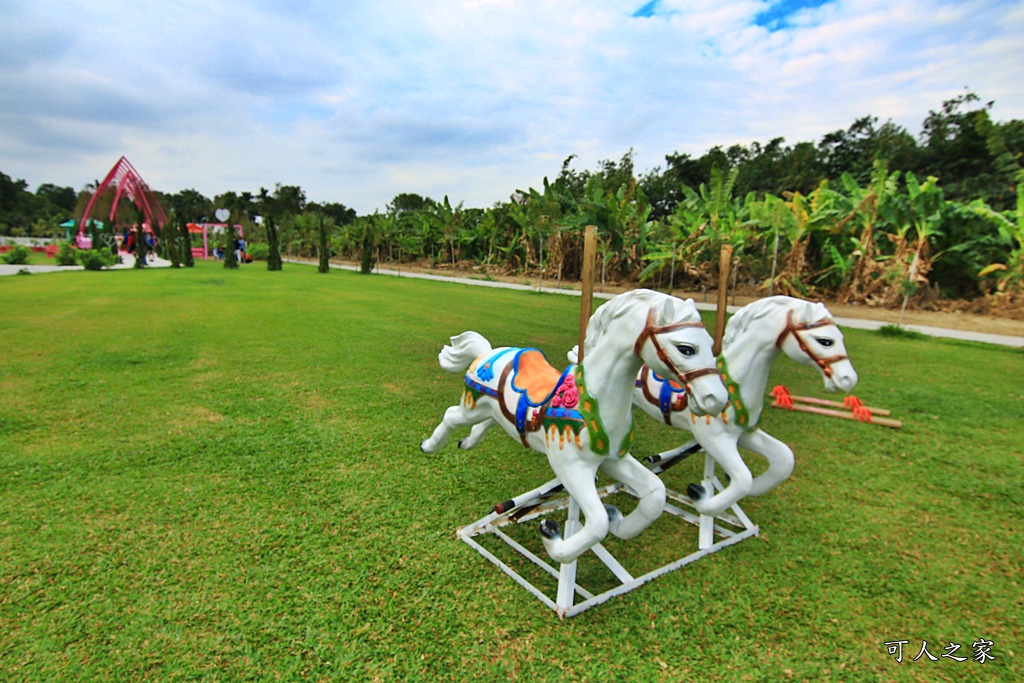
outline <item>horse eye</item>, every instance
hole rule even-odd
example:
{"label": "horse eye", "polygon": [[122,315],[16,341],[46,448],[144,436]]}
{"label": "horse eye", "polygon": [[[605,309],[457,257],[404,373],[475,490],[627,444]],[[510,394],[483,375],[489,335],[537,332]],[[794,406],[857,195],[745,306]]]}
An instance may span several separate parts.
{"label": "horse eye", "polygon": [[696,354],[696,349],[692,345],[686,344],[677,344],[676,348],[680,353],[682,355],[686,357],[690,357]]}
{"label": "horse eye", "polygon": [[824,347],[831,347],[834,343],[833,339],[825,338],[815,338],[818,344]]}

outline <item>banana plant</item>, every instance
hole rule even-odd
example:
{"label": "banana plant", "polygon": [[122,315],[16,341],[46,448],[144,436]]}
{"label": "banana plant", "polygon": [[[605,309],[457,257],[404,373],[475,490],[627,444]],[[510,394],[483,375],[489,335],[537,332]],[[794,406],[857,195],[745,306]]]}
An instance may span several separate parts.
{"label": "banana plant", "polygon": [[897,325],[901,324],[909,298],[928,283],[927,275],[931,268],[930,239],[940,233],[944,201],[943,192],[936,177],[930,175],[922,185],[913,173],[907,173],[905,177],[906,194],[895,197],[881,212],[896,231],[888,237],[896,247],[888,268],[886,280],[890,283],[889,300],[897,300],[902,297],[901,313]]}
{"label": "banana plant", "polygon": [[[851,174],[845,173],[840,177],[845,193],[839,197],[838,206],[845,215],[835,227],[841,232],[848,228],[848,241],[842,239],[841,243],[853,248],[850,255],[854,261],[849,271],[849,280],[838,283],[841,301],[865,301],[886,283],[881,276],[885,269],[884,263],[889,257],[880,251],[876,242],[880,212],[883,216],[898,193],[900,172],[888,172],[888,166],[884,161],[876,160],[868,187],[860,187]],[[846,259],[844,250],[840,250]]]}
{"label": "banana plant", "polygon": [[724,173],[717,165],[712,167],[708,184],[703,183],[695,190],[687,186],[682,187],[684,198],[668,218],[672,247],[663,244],[660,249],[654,248],[645,256],[649,264],[640,275],[646,279],[670,263],[679,265],[691,276],[706,286],[712,283],[722,243],[730,243],[733,247],[734,259],[738,259],[742,251],[757,236],[753,229],[759,223],[753,216],[758,201],[750,193],[742,203],[732,196],[738,172],[735,167]]}
{"label": "banana plant", "polygon": [[778,286],[784,293],[799,296],[808,294],[813,287],[811,265],[808,258],[808,251],[814,234],[825,232],[830,226],[834,225],[839,212],[836,206],[838,194],[830,190],[827,181],[823,181],[814,191],[807,195],[798,192],[788,193],[786,203],[794,220],[783,224],[783,232],[789,243],[789,249],[777,279]]}
{"label": "banana plant", "polygon": [[970,205],[976,213],[992,220],[997,224],[1000,235],[1012,245],[1006,263],[993,263],[988,265],[978,273],[982,277],[992,274],[997,278],[996,292],[1001,295],[1018,294],[1024,289],[1024,178],[1020,178],[1016,188],[1016,206],[1010,217],[993,210],[979,200]]}
{"label": "banana plant", "polygon": [[[544,257],[545,247],[552,239],[560,239],[563,231],[567,225],[574,225],[576,220],[575,211],[577,207],[575,199],[558,183],[551,184],[545,176],[543,183],[543,193],[531,187],[527,193],[519,192],[520,198],[510,206],[510,217],[517,227],[515,231],[523,259],[521,269],[529,268],[530,260],[536,263],[542,278],[546,262]],[[516,245],[509,245],[508,249],[513,249]]]}
{"label": "banana plant", "polygon": [[778,258],[782,237],[793,233],[796,229],[795,218],[790,208],[784,200],[768,193],[763,200],[752,207],[751,216],[762,229],[762,236],[772,244],[772,260],[769,278],[762,283],[761,288],[767,288],[769,296],[774,295],[776,277],[778,272]]}

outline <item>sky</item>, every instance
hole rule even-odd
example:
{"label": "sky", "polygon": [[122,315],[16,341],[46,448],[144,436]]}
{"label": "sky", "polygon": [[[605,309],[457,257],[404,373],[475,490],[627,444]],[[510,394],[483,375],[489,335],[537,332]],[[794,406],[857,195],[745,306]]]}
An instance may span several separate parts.
{"label": "sky", "polygon": [[1013,0],[255,0],[72,1],[2,0],[0,18],[0,172],[26,181],[33,192],[43,182],[79,189],[103,177],[124,154],[153,189],[171,193],[191,187],[208,196],[298,184],[311,202],[341,202],[363,215],[384,209],[397,194],[409,192],[483,209],[558,175],[564,159],[575,153],[572,168],[583,172],[631,151],[639,173],[665,167],[665,154],[701,155],[715,145],[814,141],[867,115],[897,123],[916,136],[927,113],[969,90],[993,105],[991,114],[997,122],[1024,118],[1024,2]]}

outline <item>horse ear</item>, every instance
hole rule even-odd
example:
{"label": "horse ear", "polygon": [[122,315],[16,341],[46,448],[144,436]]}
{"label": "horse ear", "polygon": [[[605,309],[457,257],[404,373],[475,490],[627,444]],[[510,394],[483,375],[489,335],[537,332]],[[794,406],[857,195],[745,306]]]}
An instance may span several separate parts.
{"label": "horse ear", "polygon": [[821,306],[821,304],[817,304],[813,302],[803,301],[799,311],[800,323],[809,323],[816,320],[816,306]]}
{"label": "horse ear", "polygon": [[660,326],[668,325],[676,321],[675,312],[674,298],[670,296],[666,296],[660,312],[657,324]]}

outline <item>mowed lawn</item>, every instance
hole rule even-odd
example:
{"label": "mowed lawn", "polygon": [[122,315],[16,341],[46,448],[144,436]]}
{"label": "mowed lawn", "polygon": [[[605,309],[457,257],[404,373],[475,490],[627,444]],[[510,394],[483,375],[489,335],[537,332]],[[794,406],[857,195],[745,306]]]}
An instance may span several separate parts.
{"label": "mowed lawn", "polygon": [[[546,461],[495,430],[477,450],[423,454],[417,446],[460,394],[460,379],[439,369],[436,355],[449,336],[474,328],[497,345],[539,346],[557,366],[576,339],[580,299],[286,266],[277,274],[258,264],[233,271],[202,262],[195,269],[56,273],[0,279],[0,681],[499,681],[1024,681],[1024,552],[1024,352],[944,340],[904,340],[848,329],[847,345],[862,379],[856,395],[904,420],[902,431],[767,408],[762,426],[794,447],[798,464],[793,477],[765,497],[742,502],[763,533],[564,622],[456,537],[455,529],[486,514],[492,505],[551,478]],[[666,515],[637,540],[606,544],[637,575],[696,549],[696,531]],[[772,377],[798,394],[825,395],[817,372],[780,358]],[[676,445],[688,437],[638,415],[638,457]],[[665,475],[672,489],[699,479],[701,462],[687,462]],[[605,581],[601,565],[586,557],[580,577]],[[984,638],[994,659],[976,662],[974,644]],[[535,521],[517,535],[539,549]],[[903,662],[890,655],[886,643],[903,640]]]}

